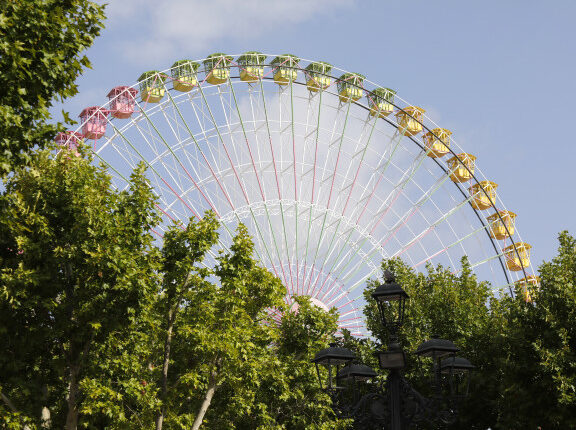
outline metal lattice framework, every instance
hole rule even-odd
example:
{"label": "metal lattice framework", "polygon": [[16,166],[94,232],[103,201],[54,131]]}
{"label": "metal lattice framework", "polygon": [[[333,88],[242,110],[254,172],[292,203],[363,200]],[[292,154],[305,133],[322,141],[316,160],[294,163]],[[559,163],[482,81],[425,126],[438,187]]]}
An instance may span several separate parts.
{"label": "metal lattice framework", "polygon": [[[496,240],[489,229],[505,208],[498,197],[479,189],[492,210],[475,209],[469,186],[486,180],[479,170],[466,168],[471,179],[466,184],[451,181],[454,168],[441,157],[433,157],[426,139],[443,139],[439,127],[396,95],[388,99],[390,111],[383,114],[373,109],[383,90],[361,76],[294,57],[278,56],[271,62],[264,62],[265,54],[240,56],[208,57],[205,69],[190,66],[188,87],[173,77],[182,62],[165,71],[145,73],[137,85],[109,93],[112,101],[82,117],[82,126],[77,130],[93,140],[95,159],[108,165],[116,186],[123,190],[132,169],[141,161],[147,166],[149,179],[159,197],[158,207],[166,221],[155,233],[161,239],[164,229],[176,220],[200,217],[210,208],[222,220],[221,244],[228,247],[237,224],[245,223],[255,240],[257,256],[288,288],[287,302],[295,295],[310,295],[318,306],[338,308],[341,326],[358,335],[363,335],[361,288],[370,277],[378,277],[381,260],[400,257],[417,269],[429,263],[459,268],[461,256],[467,255],[475,272],[501,290],[531,276],[515,244],[522,243],[519,235],[502,222],[504,240]],[[90,123],[118,109],[122,94],[134,105],[133,111],[108,118],[106,134],[93,132]],[[420,124],[421,132],[408,135],[403,117]],[[452,138],[445,152],[455,157],[462,151]],[[509,259],[519,261],[520,269],[509,270]],[[246,65],[253,57],[257,67]],[[142,99],[134,97],[140,87]]]}

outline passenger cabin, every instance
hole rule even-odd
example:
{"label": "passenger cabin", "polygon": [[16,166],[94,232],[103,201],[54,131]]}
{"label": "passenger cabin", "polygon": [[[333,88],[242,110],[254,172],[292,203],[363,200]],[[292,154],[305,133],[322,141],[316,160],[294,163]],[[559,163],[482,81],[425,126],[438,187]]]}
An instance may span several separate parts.
{"label": "passenger cabin", "polygon": [[490,236],[495,239],[502,240],[509,237],[514,234],[515,228],[515,220],[517,215],[511,211],[505,210],[498,210],[497,212],[487,217],[489,224],[489,228]]}
{"label": "passenger cabin", "polygon": [[105,133],[108,120],[108,115],[111,111],[98,106],[84,108],[79,116],[83,124],[82,127],[82,133],[85,138],[92,139],[100,139]]}
{"label": "passenger cabin", "polygon": [[198,85],[197,72],[200,64],[194,61],[185,59],[177,61],[172,65],[171,70],[172,85],[174,90],[182,92],[188,92]]}
{"label": "passenger cabin", "polygon": [[503,249],[504,254],[506,259],[506,265],[509,270],[515,271],[519,271],[530,266],[530,253],[531,245],[523,242],[517,242]]}
{"label": "passenger cabin", "polygon": [[497,184],[491,181],[481,181],[477,183],[472,185],[469,189],[470,194],[472,198],[470,202],[473,207],[478,210],[484,210],[490,208],[495,203],[496,197],[496,189],[498,186]]}
{"label": "passenger cabin", "polygon": [[331,83],[331,78],[329,74],[332,68],[331,64],[324,62],[313,62],[308,65],[305,70],[306,70],[307,81],[306,82],[308,90],[312,92],[317,92],[325,89],[329,87]]}
{"label": "passenger cabin", "polygon": [[527,303],[532,303],[532,294],[538,290],[540,283],[540,277],[529,275],[515,282],[518,294],[518,291],[523,295],[524,299]]}
{"label": "passenger cabin", "polygon": [[240,71],[240,80],[251,83],[257,82],[263,78],[265,62],[267,56],[257,51],[250,51],[245,53],[238,58],[238,64]]}
{"label": "passenger cabin", "polygon": [[297,78],[298,66],[300,59],[292,54],[283,54],[285,55],[278,56],[273,59],[270,64],[274,69],[274,80],[277,84],[281,85],[285,85],[293,81]]}
{"label": "passenger cabin", "polygon": [[64,132],[58,132],[54,140],[58,146],[63,147],[71,151],[74,151],[77,156],[79,155],[77,148],[79,144],[83,138],[82,134],[72,131],[68,131]]}
{"label": "passenger cabin", "polygon": [[165,96],[165,77],[159,71],[153,70],[143,73],[139,78],[140,92],[141,100],[146,103],[157,103]]}
{"label": "passenger cabin", "polygon": [[346,73],[341,75],[339,79],[337,84],[339,97],[342,102],[358,101],[363,95],[363,83],[365,78],[363,75],[355,73]]}
{"label": "passenger cabin", "polygon": [[426,155],[432,158],[437,158],[442,157],[448,153],[449,153],[450,139],[452,132],[449,130],[441,128],[435,128],[430,131],[424,134],[423,138],[427,151]]}
{"label": "passenger cabin", "polygon": [[395,91],[388,88],[376,88],[372,93],[368,95],[368,99],[370,110],[370,114],[373,116],[377,116],[381,118],[387,117],[394,109],[393,102],[394,104],[394,97],[396,93]]}
{"label": "passenger cabin", "polygon": [[406,136],[412,136],[417,134],[421,132],[423,128],[422,124],[423,116],[425,110],[419,107],[415,106],[409,106],[401,110],[396,113],[397,120],[398,126],[398,131],[402,134]]}
{"label": "passenger cabin", "polygon": [[121,119],[127,119],[134,113],[136,100],[134,100],[139,90],[126,86],[116,86],[110,91],[107,96],[110,100],[110,110],[113,117]]}
{"label": "passenger cabin", "polygon": [[452,181],[458,183],[466,182],[471,179],[474,173],[475,169],[475,163],[476,157],[473,155],[465,153],[461,153],[447,160],[448,166],[450,170],[449,174]]}
{"label": "passenger cabin", "polygon": [[215,53],[208,56],[203,62],[206,75],[206,80],[209,84],[218,85],[228,81],[230,74],[230,65],[233,60],[233,57],[222,53]]}

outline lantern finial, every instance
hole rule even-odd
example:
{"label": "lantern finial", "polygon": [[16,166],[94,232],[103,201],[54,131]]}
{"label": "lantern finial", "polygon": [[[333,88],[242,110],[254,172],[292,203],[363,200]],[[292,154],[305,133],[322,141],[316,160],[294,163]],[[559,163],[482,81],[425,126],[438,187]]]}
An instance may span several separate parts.
{"label": "lantern finial", "polygon": [[391,271],[387,270],[385,270],[383,275],[385,283],[390,284],[395,282],[395,277]]}

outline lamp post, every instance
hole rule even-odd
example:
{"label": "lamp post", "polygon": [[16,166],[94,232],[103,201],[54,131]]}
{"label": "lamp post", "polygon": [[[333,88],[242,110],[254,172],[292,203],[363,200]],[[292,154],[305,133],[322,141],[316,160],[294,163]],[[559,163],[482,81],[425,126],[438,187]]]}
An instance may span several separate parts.
{"label": "lamp post", "polygon": [[385,384],[379,387],[373,384],[369,386],[365,384],[377,376],[376,372],[367,366],[355,362],[356,358],[352,351],[334,344],[316,354],[313,360],[316,366],[318,378],[322,386],[321,366],[327,367],[328,373],[328,381],[325,390],[331,395],[334,409],[339,417],[353,418],[356,428],[402,430],[417,422],[448,423],[454,420],[457,408],[457,403],[468,395],[470,380],[470,371],[475,367],[465,358],[454,356],[459,350],[453,342],[435,337],[422,343],[415,352],[416,356],[432,358],[433,377],[431,382],[433,397],[427,398],[415,390],[401,374],[402,369],[406,366],[406,355],[399,343],[399,334],[404,321],[405,306],[409,296],[395,280],[392,274],[386,270],[384,274],[385,283],[376,288],[372,295],[378,306],[381,322],[387,332],[389,341],[386,350],[376,352],[380,368],[389,371]]}

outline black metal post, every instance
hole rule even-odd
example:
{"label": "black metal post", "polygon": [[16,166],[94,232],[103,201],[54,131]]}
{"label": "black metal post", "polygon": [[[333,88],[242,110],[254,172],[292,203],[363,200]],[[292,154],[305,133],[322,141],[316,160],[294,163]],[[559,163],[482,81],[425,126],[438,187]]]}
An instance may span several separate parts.
{"label": "black metal post", "polygon": [[391,418],[390,427],[391,430],[402,430],[401,402],[401,390],[400,385],[401,379],[399,370],[391,370],[388,378],[389,380],[389,396],[390,420]]}

